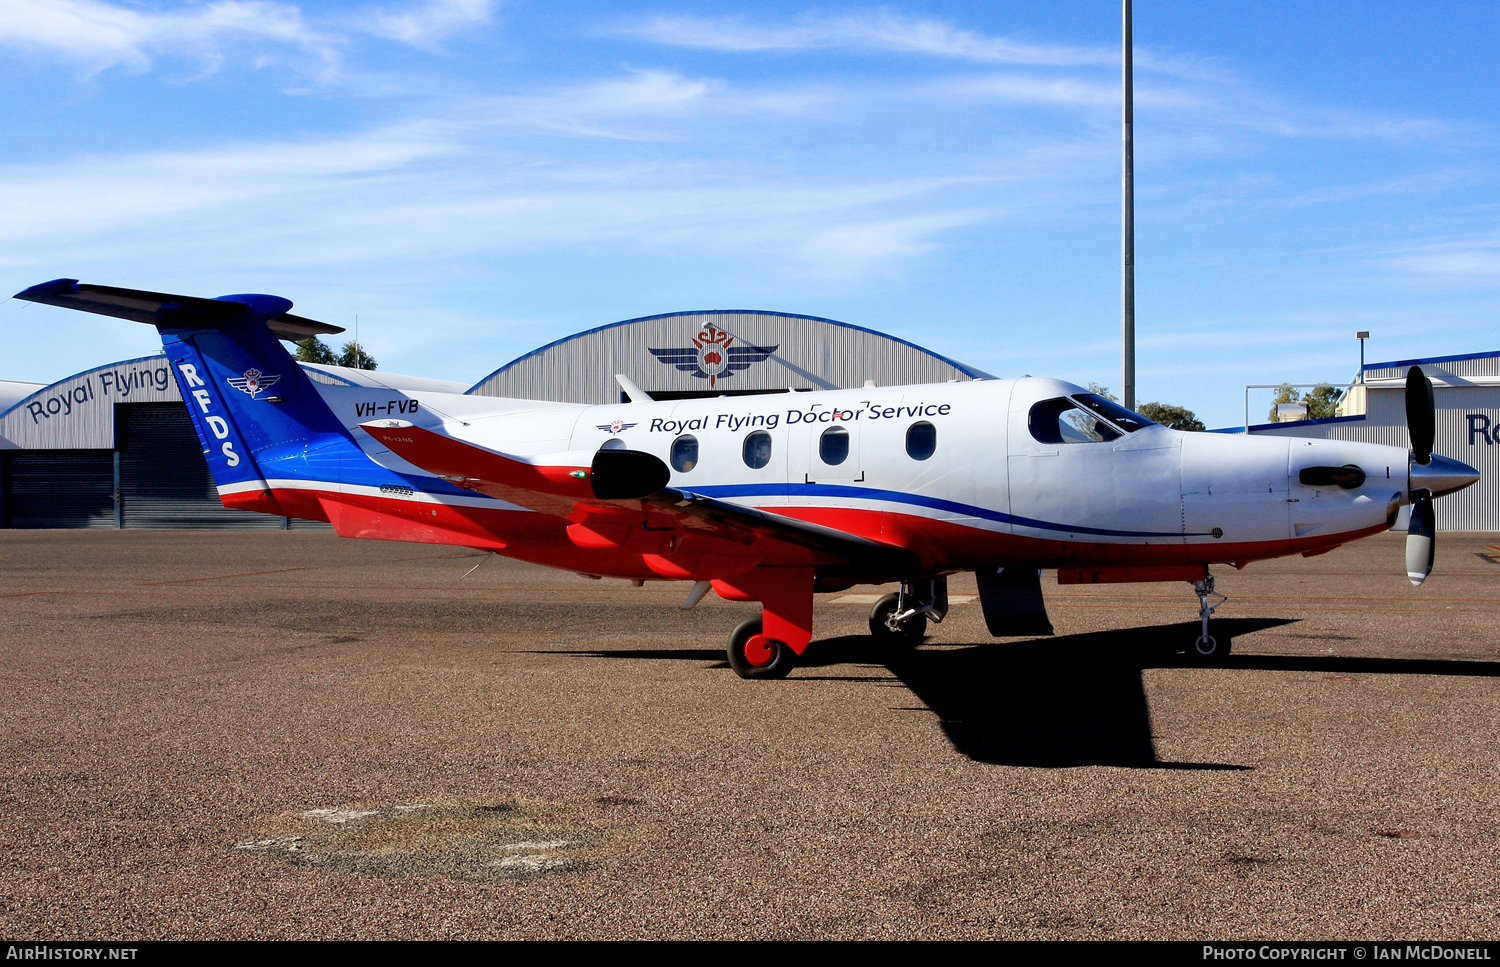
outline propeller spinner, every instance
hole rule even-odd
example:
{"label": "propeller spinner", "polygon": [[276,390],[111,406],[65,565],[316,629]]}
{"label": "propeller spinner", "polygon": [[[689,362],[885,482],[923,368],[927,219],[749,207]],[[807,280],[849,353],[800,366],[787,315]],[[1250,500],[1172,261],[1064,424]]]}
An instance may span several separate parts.
{"label": "propeller spinner", "polygon": [[1407,575],[1413,585],[1421,585],[1432,571],[1435,551],[1435,517],[1432,501],[1434,497],[1460,490],[1478,480],[1479,474],[1475,469],[1459,461],[1432,453],[1435,436],[1435,409],[1432,384],[1417,365],[1408,370],[1405,392],[1406,416],[1412,451],[1409,473],[1409,493],[1411,511],[1406,548]]}

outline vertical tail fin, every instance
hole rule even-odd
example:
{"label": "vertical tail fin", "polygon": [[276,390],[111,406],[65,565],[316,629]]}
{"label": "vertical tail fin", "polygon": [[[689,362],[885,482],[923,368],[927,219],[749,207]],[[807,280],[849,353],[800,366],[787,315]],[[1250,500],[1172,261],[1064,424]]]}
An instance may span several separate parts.
{"label": "vertical tail fin", "polygon": [[338,484],[340,464],[352,458],[367,459],[279,339],[344,330],[287,314],[293,303],[272,295],[246,294],[207,299],[90,285],[63,278],[19,292],[16,298],[126,318],[157,327],[222,501],[227,505],[279,514],[288,512],[278,505],[270,481],[292,478]]}
{"label": "vertical tail fin", "polygon": [[225,505],[283,513],[276,503],[270,481],[291,478],[338,483],[340,462],[361,452],[321,398],[309,378],[262,321],[204,329],[161,328],[164,346],[203,447],[213,478]]}

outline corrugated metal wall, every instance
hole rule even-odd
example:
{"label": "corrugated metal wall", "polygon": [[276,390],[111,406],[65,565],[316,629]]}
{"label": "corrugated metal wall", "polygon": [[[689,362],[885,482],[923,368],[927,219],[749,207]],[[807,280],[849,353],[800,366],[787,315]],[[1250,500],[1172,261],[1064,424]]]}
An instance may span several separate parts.
{"label": "corrugated metal wall", "polygon": [[163,354],[107,364],[54,383],[27,397],[0,415],[0,448],[43,450],[80,449],[113,449],[116,443],[115,410],[117,404],[180,401],[180,393]]}
{"label": "corrugated metal wall", "polygon": [[280,529],[284,524],[281,517],[223,507],[214,486],[200,444],[184,406],[179,403],[149,403],[121,406],[119,415],[120,449],[120,483],[123,527],[130,528],[202,528]]}
{"label": "corrugated metal wall", "polygon": [[[19,528],[115,527],[137,528],[328,529],[327,522],[294,520],[224,507],[217,494],[188,414],[181,403],[141,403],[121,405],[111,422],[119,429],[119,450],[9,450],[0,453],[0,526]],[[119,505],[115,505],[117,456]]]}
{"label": "corrugated metal wall", "polygon": [[[971,379],[981,372],[885,334],[820,318],[754,311],[675,313],[632,320],[569,337],[518,359],[485,378],[469,392],[479,395],[597,404],[621,401],[615,374],[625,374],[648,392],[711,394],[751,390],[824,389],[856,387],[871,379],[884,386]],[[664,361],[650,350],[697,350],[694,341],[707,324],[730,334],[738,346],[775,347],[775,353],[739,372],[708,379]]]}
{"label": "corrugated metal wall", "polygon": [[115,527],[114,476],[114,453],[107,450],[50,450],[46,451],[12,451],[1,454],[3,481],[3,518],[0,523],[11,528]]}
{"label": "corrugated metal wall", "polygon": [[[1429,361],[1423,361],[1420,365],[1431,374],[1431,369],[1438,368],[1459,377],[1490,376],[1500,376],[1500,355],[1485,354],[1473,359],[1436,359]],[[1367,369],[1367,379],[1405,378],[1409,365],[1396,365]]]}

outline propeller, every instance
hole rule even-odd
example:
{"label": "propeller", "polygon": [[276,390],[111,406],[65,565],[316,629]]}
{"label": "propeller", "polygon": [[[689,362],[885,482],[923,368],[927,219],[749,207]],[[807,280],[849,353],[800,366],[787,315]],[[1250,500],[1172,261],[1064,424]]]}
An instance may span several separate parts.
{"label": "propeller", "polygon": [[1434,514],[1431,496],[1423,490],[1421,498],[1413,495],[1406,547],[1406,558],[1407,576],[1413,585],[1420,586],[1432,570],[1435,551],[1434,529]]}
{"label": "propeller", "polygon": [[1419,366],[1412,366],[1408,371],[1405,389],[1405,406],[1408,429],[1415,461],[1424,466],[1430,464],[1435,434],[1435,409],[1432,385]]}
{"label": "propeller", "polygon": [[[1405,389],[1405,404],[1407,424],[1413,452],[1412,460],[1416,465],[1425,467],[1431,464],[1435,430],[1435,409],[1432,385],[1418,365],[1408,370]],[[1413,586],[1420,586],[1431,572],[1435,557],[1434,518],[1431,490],[1414,486],[1410,490],[1411,509],[1406,548],[1407,575]]]}

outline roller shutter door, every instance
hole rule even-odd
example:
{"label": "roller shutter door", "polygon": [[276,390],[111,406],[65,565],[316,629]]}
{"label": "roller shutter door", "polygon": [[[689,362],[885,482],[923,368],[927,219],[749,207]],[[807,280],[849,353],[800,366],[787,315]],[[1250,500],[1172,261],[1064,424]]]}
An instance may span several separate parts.
{"label": "roller shutter door", "polygon": [[5,526],[15,528],[114,527],[113,451],[104,450],[16,450],[4,453],[3,509]]}
{"label": "roller shutter door", "polygon": [[149,403],[120,405],[117,415],[120,449],[120,477],[125,528],[221,528],[276,529],[283,527],[282,517],[223,507],[218,497],[202,453],[202,448],[183,403]]}

